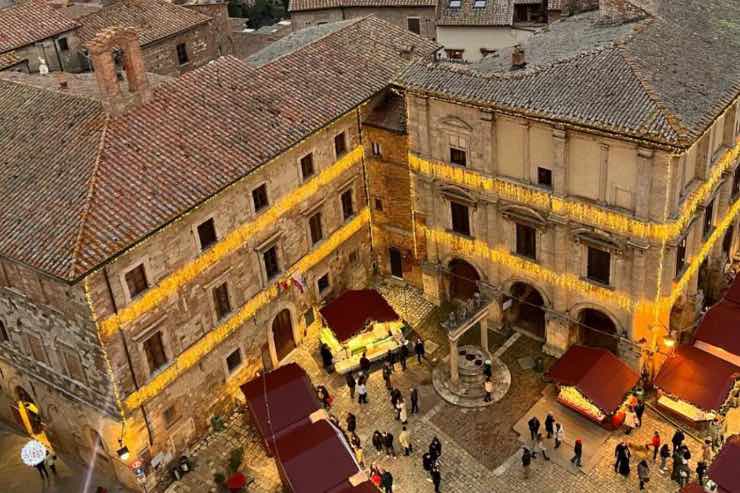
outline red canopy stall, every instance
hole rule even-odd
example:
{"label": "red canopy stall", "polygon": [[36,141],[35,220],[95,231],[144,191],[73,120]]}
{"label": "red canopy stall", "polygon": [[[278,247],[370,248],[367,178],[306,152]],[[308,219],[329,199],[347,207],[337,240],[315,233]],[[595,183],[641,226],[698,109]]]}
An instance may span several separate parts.
{"label": "red canopy stall", "polygon": [[740,305],[730,301],[724,300],[714,305],[703,317],[696,331],[694,345],[699,348],[733,364],[740,366]]}
{"label": "red canopy stall", "polygon": [[627,396],[639,380],[639,375],[625,363],[606,349],[581,346],[572,346],[551,368],[547,374],[559,386],[558,401],[594,421],[607,427],[613,427],[613,417],[621,411]]}
{"label": "red canopy stall", "polygon": [[734,435],[727,439],[723,447],[713,461],[708,470],[708,477],[718,485],[718,493],[740,493],[740,435]]}
{"label": "red canopy stall", "polygon": [[241,386],[244,395],[253,421],[263,439],[268,454],[272,455],[271,444],[275,439],[311,421],[311,416],[323,408],[318,401],[312,384],[306,372],[297,364],[291,363],[257,377]]}

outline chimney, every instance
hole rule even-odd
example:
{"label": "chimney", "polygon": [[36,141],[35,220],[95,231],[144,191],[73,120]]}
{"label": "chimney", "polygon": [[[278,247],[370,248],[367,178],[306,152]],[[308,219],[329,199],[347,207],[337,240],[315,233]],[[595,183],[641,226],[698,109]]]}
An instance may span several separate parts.
{"label": "chimney", "polygon": [[514,46],[512,53],[511,70],[516,70],[523,69],[526,65],[525,50],[518,44]]}
{"label": "chimney", "polygon": [[[148,82],[137,32],[134,28],[125,28],[115,27],[101,31],[87,45],[104,107],[110,114],[121,114],[131,107],[146,103],[151,99],[151,89]],[[122,59],[128,88],[127,94],[122,92],[118,80],[114,57],[114,51],[118,47],[123,53]]]}

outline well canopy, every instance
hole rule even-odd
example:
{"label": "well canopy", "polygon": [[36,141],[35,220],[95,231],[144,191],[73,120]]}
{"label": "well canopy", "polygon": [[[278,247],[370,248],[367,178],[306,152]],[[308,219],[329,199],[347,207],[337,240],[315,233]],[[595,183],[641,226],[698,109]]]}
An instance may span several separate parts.
{"label": "well canopy", "polygon": [[719,487],[719,492],[724,493],[735,493],[740,492],[740,473],[738,469],[740,466],[740,435],[734,435],[728,439],[712,463],[708,470],[708,475]]}
{"label": "well canopy", "polygon": [[562,385],[575,387],[582,395],[607,415],[615,413],[624,401],[626,394],[638,383],[639,375],[626,364],[606,349],[581,346],[572,346],[551,368],[548,373],[550,378]]}
{"label": "well canopy", "polygon": [[[257,377],[242,385],[241,389],[245,397],[254,422],[268,447],[273,440],[310,421],[309,416],[321,408],[310,380],[305,371],[298,364],[292,363],[280,367],[262,376]],[[267,413],[269,407],[269,423]]]}
{"label": "well canopy", "polygon": [[736,380],[740,375],[740,368],[711,354],[692,346],[682,345],[676,351],[663,365],[655,380],[655,386],[667,394],[675,397],[707,412],[717,412],[726,400]]}
{"label": "well canopy", "polygon": [[367,321],[378,322],[389,322],[401,319],[388,302],[375,290],[368,289],[366,290],[351,290],[347,291],[321,309],[320,312],[326,324],[332,331],[340,343],[346,341],[362,331]]}

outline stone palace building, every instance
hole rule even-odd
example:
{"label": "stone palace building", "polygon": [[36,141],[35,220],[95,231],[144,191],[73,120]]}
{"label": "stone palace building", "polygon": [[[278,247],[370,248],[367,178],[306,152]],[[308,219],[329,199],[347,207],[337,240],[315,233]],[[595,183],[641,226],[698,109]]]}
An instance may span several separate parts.
{"label": "stone palace building", "polygon": [[[508,325],[542,340],[546,351],[558,355],[574,342],[609,348],[637,368],[661,364],[662,338],[690,330],[695,307],[718,295],[723,269],[737,247],[740,72],[734,63],[740,44],[729,19],[739,20],[734,0],[654,0],[650,1],[602,0],[599,11],[566,17],[521,45],[473,65],[441,59],[436,43],[373,16],[314,26],[291,34],[244,61],[226,56],[175,79],[146,73],[137,30],[126,26],[106,28],[86,43],[97,71],[65,78],[0,72],[0,329],[0,417],[112,473],[131,487],[154,487],[169,464],[236,402],[238,386],[259,371],[277,366],[293,348],[316,335],[316,308],[345,289],[365,287],[374,271],[407,281],[437,303],[483,293],[490,299],[489,326]],[[125,81],[117,81],[113,48],[123,51]],[[122,461],[116,452],[124,446],[132,457]]]}

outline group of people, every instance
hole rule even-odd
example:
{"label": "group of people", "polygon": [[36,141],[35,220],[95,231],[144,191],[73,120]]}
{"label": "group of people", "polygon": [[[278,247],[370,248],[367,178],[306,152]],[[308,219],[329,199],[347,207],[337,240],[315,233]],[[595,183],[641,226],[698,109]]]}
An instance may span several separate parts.
{"label": "group of people", "polygon": [[[522,462],[523,466],[525,479],[529,477],[529,471],[533,458],[535,460],[539,454],[546,461],[550,461],[545,443],[546,438],[554,440],[554,449],[560,448],[565,438],[565,430],[564,426],[561,422],[557,421],[552,413],[548,412],[545,418],[544,427],[545,436],[540,430],[542,425],[538,418],[534,415],[528,422],[528,428],[530,432],[531,445],[523,448]],[[579,438],[575,443],[574,448],[574,455],[571,462],[580,468],[582,464],[582,443]]]}
{"label": "group of people", "polygon": [[636,428],[642,427],[642,419],[645,409],[645,404],[643,400],[637,398],[633,393],[629,398],[628,406],[625,412],[624,424],[625,428],[625,434],[629,434]]}

